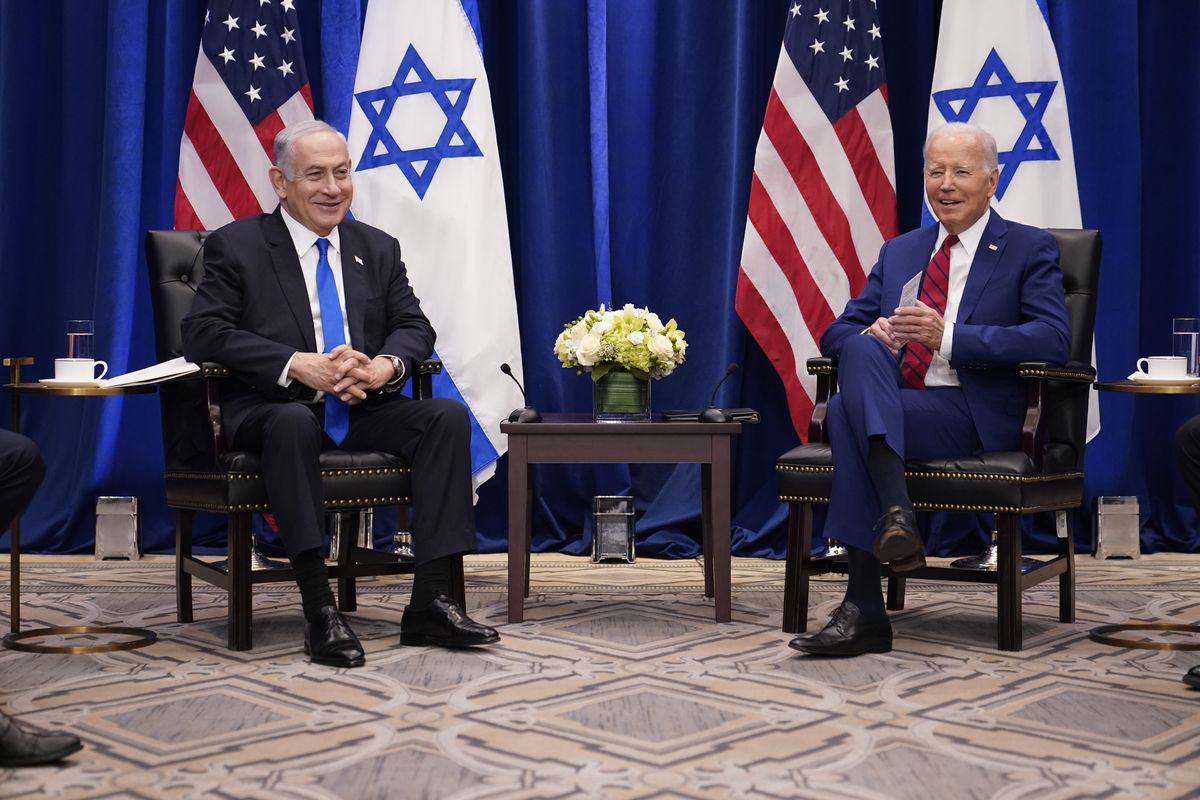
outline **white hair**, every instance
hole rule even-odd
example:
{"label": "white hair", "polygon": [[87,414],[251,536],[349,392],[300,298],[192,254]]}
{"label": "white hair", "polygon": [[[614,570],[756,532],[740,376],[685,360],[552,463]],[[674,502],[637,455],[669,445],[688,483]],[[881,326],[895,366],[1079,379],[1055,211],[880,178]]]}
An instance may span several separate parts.
{"label": "white hair", "polygon": [[993,136],[985,130],[967,123],[959,122],[950,122],[942,125],[934,129],[928,134],[923,151],[926,157],[931,144],[939,139],[962,135],[969,135],[978,139],[983,148],[984,166],[990,172],[998,167],[998,150],[996,142]]}
{"label": "white hair", "polygon": [[334,133],[346,144],[345,136],[338,130],[322,120],[313,119],[293,124],[286,127],[277,134],[274,141],[274,163],[288,180],[294,180],[293,163],[296,144],[302,137],[313,133],[326,131]]}

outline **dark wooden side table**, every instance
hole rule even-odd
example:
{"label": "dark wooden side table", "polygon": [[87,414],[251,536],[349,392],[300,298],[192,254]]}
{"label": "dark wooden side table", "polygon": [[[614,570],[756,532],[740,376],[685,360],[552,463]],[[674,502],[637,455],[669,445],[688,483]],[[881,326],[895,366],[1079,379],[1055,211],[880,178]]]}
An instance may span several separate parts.
{"label": "dark wooden side table", "polygon": [[660,420],[638,423],[595,423],[588,414],[546,414],[542,423],[502,423],[500,428],[508,437],[509,472],[508,477],[508,622],[522,622],[528,587],[532,497],[531,467],[535,464],[662,463],[671,464],[700,463],[705,585],[705,596],[714,598],[716,622],[731,621],[730,579],[731,454],[732,436],[741,432],[741,423],[664,422]]}
{"label": "dark wooden side table", "polygon": [[[10,569],[10,610],[11,631],[3,637],[3,646],[10,649],[42,653],[93,653],[140,648],[156,642],[155,632],[145,629],[111,626],[56,626],[22,631],[20,619],[20,518],[16,517],[11,526]],[[11,430],[19,433],[21,420],[20,405],[22,397],[97,397],[153,393],[156,387],[150,385],[114,388],[85,385],[51,385],[39,383],[21,383],[20,368],[33,363],[31,358],[5,358],[4,365],[10,368],[13,382],[2,387],[11,395]],[[128,637],[121,640],[79,645],[64,645],[44,644],[27,641],[52,636],[77,636],[75,635]]]}
{"label": "dark wooden side table", "polygon": [[[1138,631],[1166,631],[1184,633],[1200,634],[1200,624],[1157,623],[1130,623],[1099,626],[1089,632],[1090,638],[1096,642],[1112,646],[1140,649],[1163,650],[1182,650],[1191,651],[1200,650],[1200,642],[1155,642],[1124,638],[1113,634],[1128,633]],[[1191,384],[1161,384],[1138,382],[1126,379],[1110,381],[1098,381],[1094,385],[1097,391],[1103,391],[1147,395],[1200,395],[1200,379]]]}

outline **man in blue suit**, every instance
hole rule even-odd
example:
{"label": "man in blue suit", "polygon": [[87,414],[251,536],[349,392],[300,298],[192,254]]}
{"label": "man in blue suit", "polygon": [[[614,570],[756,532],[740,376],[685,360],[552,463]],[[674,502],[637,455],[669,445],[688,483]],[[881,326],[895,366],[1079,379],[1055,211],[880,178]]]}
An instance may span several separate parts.
{"label": "man in blue suit", "polygon": [[848,594],[821,632],[792,639],[790,647],[809,654],[849,656],[891,650],[892,634],[881,593],[881,562],[900,573],[925,566],[924,548],[904,481],[904,460],[951,457],[1018,448],[1025,394],[1013,367],[1021,361],[1066,361],[1070,338],[1056,241],[1045,231],[1005,220],[989,207],[999,176],[996,142],[990,134],[961,122],[934,129],[925,145],[926,197],[939,222],[885,242],[866,286],[821,337],[822,353],[837,357],[839,390],[829,403],[827,423],[835,472],[825,534],[848,545]]}

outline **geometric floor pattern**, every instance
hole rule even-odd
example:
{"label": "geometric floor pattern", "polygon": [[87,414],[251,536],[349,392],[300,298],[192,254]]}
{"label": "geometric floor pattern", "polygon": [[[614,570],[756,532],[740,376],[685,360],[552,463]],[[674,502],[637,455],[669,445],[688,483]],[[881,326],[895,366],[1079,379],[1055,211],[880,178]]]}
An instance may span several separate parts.
{"label": "geometric floor pattern", "polygon": [[[1058,624],[1055,581],[1025,593],[1025,650],[1006,654],[995,650],[994,591],[980,585],[909,581],[907,608],[894,614],[895,650],[845,661],[805,658],[788,649],[780,627],[782,563],[734,558],[733,622],[716,625],[696,561],[640,561],[633,565],[592,565],[588,559],[535,555],[525,623],[506,625],[504,556],[468,559],[468,604],[475,618],[501,628],[500,646],[466,652],[398,647],[398,621],[409,591],[402,579],[362,581],[352,623],[368,651],[365,668],[338,671],[310,664],[301,653],[302,621],[295,592],[282,585],[259,587],[255,597],[254,651],[237,654],[224,649],[224,594],[196,583],[196,623],[176,623],[170,559],[102,563],[79,557],[25,557],[22,570],[25,625],[116,624],[153,628],[160,640],[144,650],[88,655],[43,655],[0,650],[0,707],[32,726],[76,732],[87,746],[62,766],[0,771],[0,797],[6,798],[553,798],[980,798],[1200,797],[1200,695],[1179,680],[1200,653],[1114,648],[1091,642],[1086,631],[1099,624],[1130,621],[1200,622],[1199,556],[1148,556],[1133,562],[1079,558],[1078,623]],[[845,587],[832,576],[815,584],[809,628],[821,627]],[[7,572],[0,569],[0,596],[7,611]]]}

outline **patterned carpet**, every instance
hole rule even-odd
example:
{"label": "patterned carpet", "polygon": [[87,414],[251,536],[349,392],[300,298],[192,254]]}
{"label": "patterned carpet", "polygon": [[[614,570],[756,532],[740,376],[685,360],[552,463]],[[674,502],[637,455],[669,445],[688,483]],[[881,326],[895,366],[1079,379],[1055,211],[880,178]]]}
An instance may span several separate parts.
{"label": "patterned carpet", "polygon": [[[996,652],[993,592],[974,585],[910,582],[908,609],[895,615],[896,650],[849,660],[809,659],[789,651],[779,630],[782,564],[735,558],[733,623],[715,625],[696,562],[640,561],[634,566],[601,566],[566,556],[535,556],[526,623],[504,626],[504,557],[480,556],[468,562],[469,604],[478,619],[502,626],[502,645],[474,653],[398,647],[398,620],[408,592],[402,581],[366,582],[353,623],[368,651],[367,667],[342,672],[309,664],[300,652],[302,626],[296,594],[275,584],[256,594],[255,650],[239,654],[224,650],[224,595],[198,587],[196,624],[174,623],[173,573],[169,561],[101,562],[75,557],[34,557],[24,561],[24,612],[28,624],[122,624],[154,628],[161,640],[147,649],[94,655],[37,655],[0,650],[0,705],[30,725],[76,731],[87,746],[64,766],[0,771],[0,797],[139,798],[887,798],[1175,798],[1200,796],[1200,695],[1179,680],[1200,653],[1118,649],[1090,642],[1086,630],[1101,623],[1144,620],[1200,621],[1196,578],[1200,557],[1147,557],[1135,562],[1080,559],[1079,623],[1060,626],[1052,589],[1027,593],[1024,652]],[[845,586],[834,579],[819,583],[810,620],[822,625]]]}

